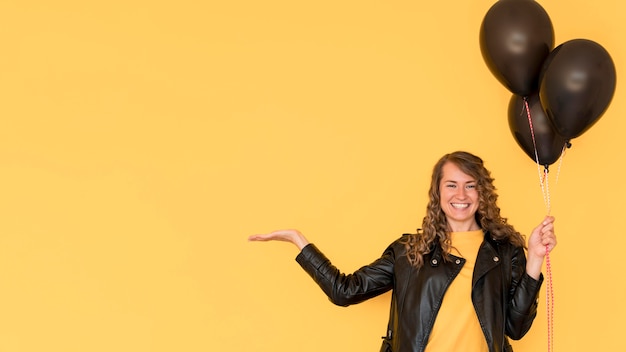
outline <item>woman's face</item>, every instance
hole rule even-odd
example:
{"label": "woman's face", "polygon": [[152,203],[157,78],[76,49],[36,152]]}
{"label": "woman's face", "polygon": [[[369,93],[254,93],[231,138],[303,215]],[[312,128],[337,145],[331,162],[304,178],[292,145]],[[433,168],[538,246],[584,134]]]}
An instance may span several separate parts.
{"label": "woman's face", "polygon": [[475,230],[480,229],[475,219],[475,214],[478,208],[479,202],[479,197],[477,189],[477,182],[473,177],[462,172],[457,165],[451,162],[447,162],[442,169],[442,178],[439,185],[441,207],[446,216],[451,231],[456,232]]}

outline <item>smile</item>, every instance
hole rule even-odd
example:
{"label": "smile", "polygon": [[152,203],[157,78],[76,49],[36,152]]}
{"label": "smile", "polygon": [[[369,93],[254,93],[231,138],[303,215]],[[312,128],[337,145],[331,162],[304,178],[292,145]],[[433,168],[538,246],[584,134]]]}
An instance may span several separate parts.
{"label": "smile", "polygon": [[457,209],[464,209],[469,207],[469,204],[465,203],[451,203],[452,207],[453,207]]}

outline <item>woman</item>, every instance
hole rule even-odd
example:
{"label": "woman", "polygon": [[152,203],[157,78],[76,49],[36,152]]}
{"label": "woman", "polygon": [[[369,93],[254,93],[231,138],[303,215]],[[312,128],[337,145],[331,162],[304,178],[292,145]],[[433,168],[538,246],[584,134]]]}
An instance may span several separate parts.
{"label": "woman", "polygon": [[414,234],[404,235],[389,246],[379,259],[351,274],[343,274],[312,244],[297,230],[282,230],[263,235],[250,236],[251,241],[279,240],[294,243],[301,251],[296,259],[335,304],[343,306],[358,303],[393,289],[388,332],[380,351],[409,352],[471,351],[490,352],[513,351],[507,337],[518,340],[527,333],[536,315],[538,295],[543,278],[541,270],[545,255],[555,247],[554,218],[548,216],[532,231],[526,248],[524,238],[500,215],[493,179],[480,158],[466,152],[455,152],[444,156],[434,166],[429,193],[430,198],[421,228]]}

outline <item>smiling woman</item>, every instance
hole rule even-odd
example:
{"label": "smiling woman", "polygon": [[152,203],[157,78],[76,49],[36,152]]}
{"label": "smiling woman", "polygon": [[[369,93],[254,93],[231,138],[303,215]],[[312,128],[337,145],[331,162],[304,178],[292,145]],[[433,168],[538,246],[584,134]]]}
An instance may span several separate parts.
{"label": "smiling woman", "polygon": [[472,177],[465,173],[454,163],[446,163],[442,169],[443,176],[440,183],[441,207],[447,218],[449,229],[454,232],[479,230],[479,227],[474,216],[478,206],[478,193],[476,189],[476,180]]}
{"label": "smiling woman", "polygon": [[480,158],[467,152],[454,152],[443,156],[436,164],[433,170],[426,216],[416,234],[406,234],[389,245],[380,258],[348,275],[336,268],[319,249],[297,230],[280,230],[268,234],[249,236],[250,241],[269,241],[274,240],[291,242],[301,250],[296,259],[334,303],[341,306],[356,304],[392,290],[391,315],[381,351],[404,352],[458,350],[482,352],[493,351],[513,351],[508,339],[520,339],[528,332],[537,313],[537,299],[543,278],[541,268],[545,255],[557,245],[552,217],[546,217],[532,232],[528,241],[528,262],[524,252],[525,246],[523,237],[500,215],[493,179]]}

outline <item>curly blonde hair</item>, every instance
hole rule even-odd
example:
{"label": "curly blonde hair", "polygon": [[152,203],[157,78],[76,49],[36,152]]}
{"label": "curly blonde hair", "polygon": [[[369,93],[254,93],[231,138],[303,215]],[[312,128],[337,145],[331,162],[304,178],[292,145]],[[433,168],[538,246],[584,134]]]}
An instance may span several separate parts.
{"label": "curly blonde hair", "polygon": [[422,228],[417,229],[417,233],[406,236],[405,245],[409,262],[417,268],[421,267],[424,261],[423,255],[431,251],[437,241],[445,254],[444,259],[449,261],[449,255],[452,249],[450,231],[445,214],[441,208],[439,187],[443,174],[443,166],[449,162],[453,163],[463,172],[476,180],[479,199],[479,205],[475,214],[476,220],[482,230],[488,232],[494,238],[498,240],[507,240],[514,244],[525,248],[525,238],[509,224],[500,214],[500,209],[497,205],[498,196],[490,172],[485,167],[482,159],[470,153],[462,151],[457,151],[443,156],[434,166],[429,192],[429,201],[427,208],[426,215],[423,219]]}

